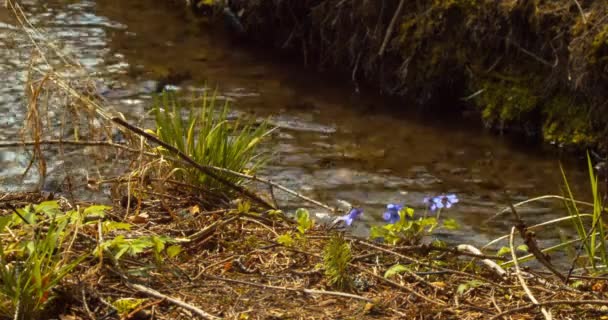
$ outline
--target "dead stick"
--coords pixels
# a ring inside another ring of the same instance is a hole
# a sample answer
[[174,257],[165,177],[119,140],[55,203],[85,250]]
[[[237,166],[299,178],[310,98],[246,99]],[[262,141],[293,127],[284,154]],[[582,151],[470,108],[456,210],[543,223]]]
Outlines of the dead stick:
[[399,4],[390,22],[386,32],[385,37],[381,46],[378,54],[379,56],[383,56],[384,52],[389,41],[392,35],[395,24],[397,19],[403,8],[405,0],[400,0]]
[[17,147],[25,146],[46,145],[67,145],[90,146],[111,146],[120,148],[127,147],[122,144],[113,143],[108,141],[85,141],[63,140],[42,140],[40,141],[16,141],[0,142],[0,148]]
[[206,274],[202,274],[202,277],[219,281],[234,283],[257,287],[265,289],[281,290],[285,291],[302,292],[309,294],[325,295],[329,295],[360,300],[368,302],[372,302],[372,299],[357,295],[342,292],[319,290],[300,288],[294,288],[274,286],[240,280],[225,278]]
[[144,286],[139,284],[126,284],[130,287],[138,291],[151,296],[168,301],[176,305],[195,313],[204,319],[213,319],[211,320],[219,319],[223,319],[212,315],[197,307],[172,297],[163,294],[153,289]]
[[534,233],[528,230],[527,227],[519,215],[512,203],[509,204],[511,211],[515,218],[516,227],[525,244],[528,246],[528,251],[534,255],[536,259],[554,274],[561,280],[565,283],[567,278],[558,271],[549,260],[539,247],[535,239]]
[[273,205],[264,200],[254,193],[238,185],[233,183],[218,175],[208,168],[198,163],[178,149],[162,141],[153,135],[147,133],[140,128],[130,124],[124,120],[118,117],[112,117],[111,121],[118,124],[139,135],[155,143],[160,145],[172,153],[176,155],[181,159],[194,167],[198,170],[221,183],[253,200],[268,209],[275,209]]

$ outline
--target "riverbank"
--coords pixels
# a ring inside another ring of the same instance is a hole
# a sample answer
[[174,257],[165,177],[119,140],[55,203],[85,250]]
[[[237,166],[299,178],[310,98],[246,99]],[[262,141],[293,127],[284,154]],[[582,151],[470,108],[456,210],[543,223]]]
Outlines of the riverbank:
[[300,56],[304,64],[324,69],[338,70],[357,87],[362,83],[370,84],[387,94],[415,100],[422,106],[437,106],[432,112],[473,113],[488,127],[499,132],[515,132],[561,146],[596,147],[606,151],[608,84],[608,19],[605,14],[608,7],[605,1],[417,1],[371,1],[310,0],[297,2],[285,1],[260,2],[252,1],[231,1],[231,17],[238,16],[240,24],[235,30],[233,21],[229,25],[234,30],[241,31],[250,42]]
[[[0,260],[9,259],[0,287],[0,319],[50,318],[95,319],[355,319],[507,319],[511,317],[533,318],[552,313],[555,319],[596,319],[606,315],[606,278],[571,276],[576,288],[564,286],[557,278],[539,270],[505,270],[497,264],[506,261],[506,257],[479,254],[473,247],[461,246],[452,248],[434,244],[390,245],[350,236],[342,230],[312,221],[306,212],[301,211],[296,222],[283,215],[244,205],[220,208],[205,206],[205,195],[185,191],[182,184],[167,180],[159,198],[151,194],[134,200],[131,207],[119,200],[112,206],[101,206],[37,193],[0,194],[1,224],[6,231],[1,240]],[[35,252],[51,249],[62,254],[35,257],[41,261],[40,276],[29,268],[38,260],[26,259],[19,254],[27,242]],[[31,276],[36,282],[16,284],[25,291],[16,296],[8,290],[7,279]],[[26,268],[18,275],[13,274],[18,264]],[[48,232],[36,236],[37,227]],[[139,192],[146,186],[133,186]],[[57,234],[57,223],[62,227]]]

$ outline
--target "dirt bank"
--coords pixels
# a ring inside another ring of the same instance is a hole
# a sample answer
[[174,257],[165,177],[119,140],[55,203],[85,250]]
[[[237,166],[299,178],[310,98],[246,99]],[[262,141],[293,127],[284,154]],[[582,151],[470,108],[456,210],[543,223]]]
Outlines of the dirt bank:
[[388,94],[412,98],[424,105],[439,104],[446,108],[462,105],[478,114],[486,126],[502,131],[520,131],[547,141],[567,145],[606,147],[608,117],[604,112],[608,103],[608,3],[602,0],[435,0],[429,1],[365,0],[232,1],[230,6],[239,17],[249,40],[298,53],[306,64],[342,71],[351,76],[353,82],[368,82]]

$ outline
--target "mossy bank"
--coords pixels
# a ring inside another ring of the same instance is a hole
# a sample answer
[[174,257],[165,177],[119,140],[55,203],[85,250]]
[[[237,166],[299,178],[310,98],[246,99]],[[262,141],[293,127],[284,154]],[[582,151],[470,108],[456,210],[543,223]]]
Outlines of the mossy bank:
[[298,54],[306,64],[344,72],[353,82],[370,84],[387,94],[413,99],[422,105],[439,105],[443,108],[458,108],[458,112],[474,110],[486,126],[504,132],[522,132],[548,142],[569,146],[608,148],[608,115],[604,112],[608,106],[608,3],[602,0],[446,0],[412,1],[388,0],[377,1],[363,0],[237,1],[229,1],[230,12],[241,21],[237,31],[246,33],[244,38],[253,42]]

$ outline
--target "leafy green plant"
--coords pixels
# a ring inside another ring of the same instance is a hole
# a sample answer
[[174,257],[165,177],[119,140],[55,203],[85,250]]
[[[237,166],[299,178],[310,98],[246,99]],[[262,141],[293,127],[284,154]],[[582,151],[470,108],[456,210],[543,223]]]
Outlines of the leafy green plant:
[[[606,213],[604,207],[598,184],[598,178],[594,171],[593,165],[589,154],[587,154],[587,159],[590,183],[593,200],[592,212],[583,212],[578,208],[577,203],[570,187],[563,169],[561,171],[565,184],[565,188],[570,201],[564,201],[572,220],[573,226],[582,242],[581,247],[586,253],[586,257],[581,257],[583,262],[583,267],[591,267],[597,271],[608,269],[608,250],[606,244],[606,234],[604,222],[601,217]],[[584,222],[583,217],[591,217],[591,224]],[[576,260],[581,261],[581,259]]]
[[385,278],[390,278],[396,275],[407,272],[409,272],[412,270],[407,266],[405,266],[400,264],[396,264],[387,269],[387,270],[384,275]]
[[352,259],[352,255],[350,246],[345,240],[342,234],[339,233],[332,236],[324,249],[324,263],[325,273],[329,284],[343,290],[349,288],[351,285],[351,278],[348,273],[348,265]]
[[295,216],[297,225],[296,228],[297,232],[287,232],[276,239],[278,243],[287,246],[293,246],[296,244],[306,244],[306,232],[314,227],[314,221],[310,216],[310,214],[308,210],[300,208],[296,210]]
[[[114,258],[119,261],[123,255],[134,256],[146,252],[151,251],[157,263],[163,262],[164,258],[162,254],[164,251],[169,258],[173,258],[182,251],[182,247],[176,244],[177,240],[164,236],[144,236],[133,238],[126,238],[122,235],[117,236],[104,242],[95,250],[96,255],[104,251],[108,251],[112,253]],[[119,227],[123,229],[127,226],[130,230],[130,225],[122,222]],[[104,229],[109,231],[118,229]],[[112,222],[115,227],[117,223]],[[168,247],[167,244],[174,244]]]
[[399,217],[395,222],[384,225],[371,227],[370,234],[370,239],[380,239],[387,243],[394,245],[401,243],[414,244],[419,243],[423,237],[431,234],[437,228],[441,226],[447,229],[455,229],[459,227],[455,220],[446,218],[440,226],[436,217],[421,217],[414,220],[414,209],[403,206],[398,212]]
[[[228,119],[229,111],[227,101],[223,107],[217,107],[216,96],[202,95],[200,105],[193,101],[188,109],[184,108],[174,93],[165,92],[155,99],[154,112],[157,129],[156,134],[161,140],[173,146],[200,164],[227,169],[235,172],[252,174],[267,162],[269,156],[259,148],[262,141],[272,130],[267,121],[256,123],[254,119],[249,120],[238,118],[235,122]],[[191,183],[200,184],[215,188],[223,188],[223,185],[192,167],[185,167],[180,163],[175,162],[173,166],[180,169],[177,172],[178,176]],[[216,174],[233,183],[238,184],[243,182],[243,178],[219,171]],[[166,152],[161,147],[160,152]]]
[[81,222],[82,216],[80,212],[72,210],[64,213],[60,210],[57,201],[47,201],[35,206],[30,206],[18,210],[16,215],[0,217],[0,231],[9,230],[13,237],[6,237],[1,240],[0,247],[0,318],[7,317],[15,319],[36,319],[41,317],[46,307],[52,304],[55,295],[52,290],[81,262],[89,255],[75,255],[67,252],[64,243],[69,239],[75,237],[77,230],[77,225]]

